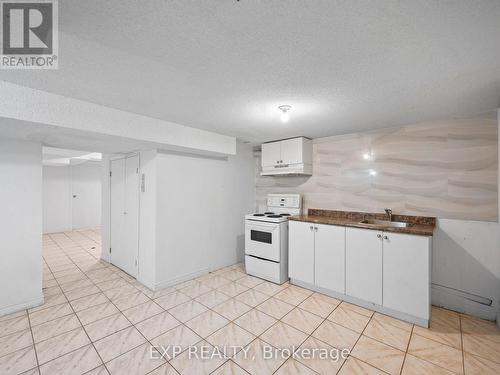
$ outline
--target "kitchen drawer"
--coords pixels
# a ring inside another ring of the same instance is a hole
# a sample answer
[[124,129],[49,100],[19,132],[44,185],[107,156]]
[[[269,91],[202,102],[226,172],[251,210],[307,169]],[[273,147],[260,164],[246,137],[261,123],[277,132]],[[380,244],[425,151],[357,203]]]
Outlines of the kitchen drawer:
[[277,263],[261,259],[247,255],[245,255],[245,266],[247,274],[248,274],[271,281],[276,283],[280,283],[280,274],[281,270],[280,267],[280,263]]

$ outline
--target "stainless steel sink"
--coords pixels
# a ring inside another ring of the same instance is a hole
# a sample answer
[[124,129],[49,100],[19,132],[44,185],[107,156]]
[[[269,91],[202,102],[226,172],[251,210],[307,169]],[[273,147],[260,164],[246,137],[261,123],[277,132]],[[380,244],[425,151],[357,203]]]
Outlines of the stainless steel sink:
[[409,227],[413,225],[412,223],[402,222],[393,221],[381,220],[369,219],[371,220],[363,220],[358,223],[362,224],[375,225],[386,227],[401,227],[399,228]]

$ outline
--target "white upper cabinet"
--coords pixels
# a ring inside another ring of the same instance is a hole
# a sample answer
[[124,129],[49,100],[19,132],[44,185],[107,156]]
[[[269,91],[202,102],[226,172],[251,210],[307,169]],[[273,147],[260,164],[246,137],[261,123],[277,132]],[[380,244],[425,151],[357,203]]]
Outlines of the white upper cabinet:
[[355,228],[346,228],[346,294],[354,297],[380,305],[382,305],[382,232],[371,230]]
[[430,315],[430,260],[431,238],[422,236],[385,232],[383,238],[383,305],[388,308],[406,313],[420,318],[427,319]]
[[312,175],[312,140],[302,137],[299,137],[280,141],[266,143],[262,144],[262,170],[261,175],[303,174],[308,175]]
[[281,156],[281,142],[272,142],[268,143],[262,144],[262,165],[269,166],[274,166],[280,164]]
[[281,156],[280,163],[291,165],[289,164],[312,163],[309,161],[304,161],[304,150],[303,143],[306,138],[292,138],[294,139],[289,139],[279,142],[281,145]]

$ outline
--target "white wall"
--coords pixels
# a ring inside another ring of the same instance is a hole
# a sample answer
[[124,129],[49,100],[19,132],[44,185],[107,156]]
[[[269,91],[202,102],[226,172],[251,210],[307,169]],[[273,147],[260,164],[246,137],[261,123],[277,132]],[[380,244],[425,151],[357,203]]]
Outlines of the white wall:
[[[52,233],[76,229],[99,226],[101,223],[101,190],[102,168],[100,163],[86,162],[87,163],[69,166],[43,166],[43,229],[44,233]],[[76,195],[75,199],[72,195]]]
[[[139,256],[138,280],[152,289],[163,287],[243,260],[244,246],[244,215],[254,210],[255,202],[254,165],[251,145],[237,143],[237,155],[226,158],[209,158],[190,154],[170,153],[162,153],[155,150],[140,152],[140,173],[145,177],[145,191],[140,193]],[[109,163],[110,155],[103,155],[102,215],[102,249],[110,249],[109,191]],[[103,251],[102,256],[103,260],[109,260],[109,251]]]
[[[500,304],[499,300],[500,296],[500,227],[498,223],[442,219],[438,219],[437,227],[434,234],[433,251],[432,284],[432,303],[440,306],[492,320],[496,319]],[[483,299],[477,297],[481,297],[492,300],[492,305],[488,306],[478,302]]]
[[0,237],[2,241],[0,248],[0,315],[28,307],[35,306],[43,302],[42,287],[42,160],[41,145],[36,143],[16,141],[0,138]]
[[157,169],[157,150],[146,151],[140,152],[140,175],[144,177],[144,190],[140,194],[139,240],[138,271],[138,280],[151,289],[155,289],[156,285],[156,278],[157,224],[157,206],[158,202]]
[[[492,320],[497,319],[498,325],[500,318],[500,222],[486,222],[439,219],[434,237],[432,281],[434,285],[432,291],[432,303],[452,309]],[[465,299],[462,293],[457,293],[452,288],[492,300],[492,305],[488,306],[475,302],[477,297],[469,296]],[[500,110],[498,110],[498,142],[500,150]],[[437,285],[444,285],[448,288],[442,288]],[[500,169],[498,176],[500,188]],[[500,189],[498,189],[499,199],[500,203]],[[500,167],[500,153],[498,153],[499,162]]]
[[255,204],[254,169],[253,154],[250,146],[238,143],[237,155],[222,159],[206,158],[196,156],[159,153],[157,159],[157,183],[158,189],[157,218],[157,254],[156,271],[157,286],[165,286],[196,275],[242,261],[244,252],[244,214],[253,211]]

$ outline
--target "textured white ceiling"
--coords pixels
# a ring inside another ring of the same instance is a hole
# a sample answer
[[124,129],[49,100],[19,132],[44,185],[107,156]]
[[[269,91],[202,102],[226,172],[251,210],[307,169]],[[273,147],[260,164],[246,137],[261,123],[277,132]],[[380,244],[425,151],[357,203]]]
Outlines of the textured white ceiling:
[[102,158],[101,153],[89,153],[88,151],[84,151],[67,149],[50,147],[42,147],[42,159],[43,165],[60,166],[75,165],[90,162],[96,163],[101,162]]
[[[500,107],[500,1],[495,0],[341,1],[291,1],[221,0],[217,1],[153,0],[140,2],[131,0],[65,0],[59,2],[60,32],[59,71],[0,71],[0,79],[157,118],[258,142],[298,135],[317,137],[392,126],[445,117],[468,115]],[[292,104],[291,121],[285,125],[280,123],[277,105]]]

